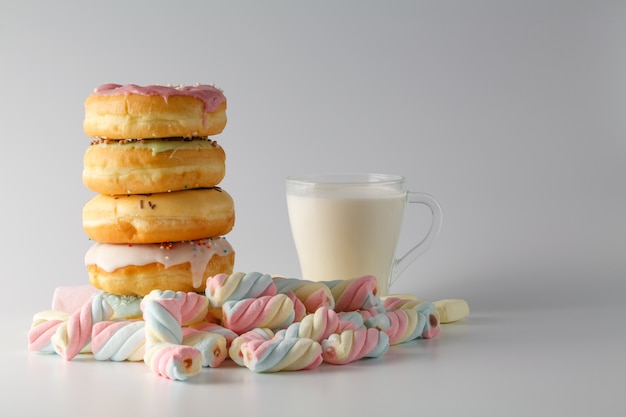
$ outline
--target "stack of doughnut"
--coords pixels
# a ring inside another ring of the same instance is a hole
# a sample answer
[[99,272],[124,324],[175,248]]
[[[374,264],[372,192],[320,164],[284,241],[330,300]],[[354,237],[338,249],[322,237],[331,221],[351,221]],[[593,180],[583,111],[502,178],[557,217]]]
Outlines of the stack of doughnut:
[[219,186],[225,175],[225,151],[213,138],[224,130],[226,122],[226,99],[221,90],[211,85],[178,86],[105,84],[98,87],[85,100],[84,132],[93,140],[84,155],[82,179],[86,187],[97,194],[84,205],[82,215],[83,229],[93,243],[84,257],[90,282],[94,287],[112,294],[127,296],[145,296],[154,289],[190,292],[202,292],[207,277],[222,273],[231,274],[234,263],[234,251],[224,236],[233,229],[235,215],[233,198]]

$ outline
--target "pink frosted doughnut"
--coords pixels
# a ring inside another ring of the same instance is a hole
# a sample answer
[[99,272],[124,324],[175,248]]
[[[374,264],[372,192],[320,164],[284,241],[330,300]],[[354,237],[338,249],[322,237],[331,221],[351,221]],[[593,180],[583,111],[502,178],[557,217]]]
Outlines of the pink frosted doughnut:
[[199,350],[202,354],[203,361],[202,364],[203,367],[219,367],[228,356],[228,351],[225,337],[216,333],[211,333],[190,328],[183,328],[183,336],[182,345],[191,346]]
[[234,300],[226,301],[222,307],[224,327],[228,328],[239,334],[244,333],[257,327],[268,328],[275,330],[288,327],[293,321],[295,316],[294,305],[290,298],[284,294],[278,294],[274,296],[263,296],[256,298],[250,298],[237,301]]
[[292,278],[276,277],[272,277],[277,289],[277,293],[286,293],[292,290],[298,299],[300,299],[305,306],[308,313],[312,313],[321,307],[327,307],[331,309],[335,307],[335,301],[333,295],[328,286],[320,282]]
[[256,298],[276,294],[276,287],[270,275],[257,272],[244,273],[242,272],[236,272],[232,274],[220,274],[207,278],[205,293],[212,307],[220,307],[227,301],[238,301],[249,298]]
[[34,315],[30,330],[28,336],[29,340],[28,345],[28,350],[32,352],[55,353],[55,350],[51,340],[60,325],[69,319],[70,313],[65,311],[51,310],[45,310]]
[[67,322],[60,324],[51,339],[53,345],[56,352],[60,354],[65,360],[71,360],[87,346],[91,339],[92,327],[94,323],[101,321],[110,320],[113,314],[113,310],[103,296],[103,292],[98,292],[92,296],[88,302],[84,304],[81,308],[70,315]]
[[146,351],[144,355],[144,361],[154,373],[172,380],[185,380],[197,374],[201,371],[203,360],[201,352],[197,349],[193,347],[164,342],[162,343],[156,343],[146,347]]
[[124,320],[122,321],[104,321],[95,323],[92,330],[91,343],[91,350],[93,355],[96,360],[127,361],[142,361],[145,351],[145,322],[140,320]]
[[274,336],[274,332],[269,329],[260,328],[256,328],[246,332],[234,339],[229,348],[229,357],[236,363],[240,366],[245,366],[243,356],[243,352],[240,350],[243,344],[253,340],[258,340],[265,341],[269,340]]
[[335,305],[334,310],[338,312],[347,311],[353,311],[372,308],[381,305],[382,303],[378,294],[378,287],[376,277],[369,275],[347,280],[337,280],[324,282],[330,289],[335,301]]
[[286,337],[286,330],[280,330],[269,340],[253,340],[246,342],[241,345],[241,350],[245,366],[252,371],[261,373],[270,372],[305,370],[312,369],[318,366],[322,361],[322,349],[319,343],[311,339],[303,338]]
[[362,358],[377,358],[382,356],[388,351],[389,345],[389,338],[385,333],[373,328],[360,328],[355,330],[346,330],[339,334],[334,334],[322,342],[322,354],[324,362],[337,365],[346,364]]

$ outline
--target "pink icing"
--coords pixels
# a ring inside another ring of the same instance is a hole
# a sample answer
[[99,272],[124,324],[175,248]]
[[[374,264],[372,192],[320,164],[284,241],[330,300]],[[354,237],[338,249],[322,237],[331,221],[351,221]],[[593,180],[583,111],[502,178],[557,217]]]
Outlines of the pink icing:
[[151,96],[160,95],[167,101],[170,96],[190,96],[202,100],[204,104],[204,112],[214,112],[226,99],[222,91],[211,85],[198,84],[193,86],[166,86],[156,85],[140,86],[133,84],[122,85],[109,83],[110,84],[104,84],[94,89],[93,94],[102,96],[107,95],[135,94],[147,96]]
[[233,251],[231,246],[224,237],[186,242],[180,242],[166,245],[152,244],[133,245],[96,243],[86,252],[85,259],[85,265],[96,265],[108,272],[112,272],[119,268],[131,265],[141,266],[156,262],[163,264],[166,268],[190,262],[193,288],[199,288],[203,283],[206,266],[213,255],[223,256]]

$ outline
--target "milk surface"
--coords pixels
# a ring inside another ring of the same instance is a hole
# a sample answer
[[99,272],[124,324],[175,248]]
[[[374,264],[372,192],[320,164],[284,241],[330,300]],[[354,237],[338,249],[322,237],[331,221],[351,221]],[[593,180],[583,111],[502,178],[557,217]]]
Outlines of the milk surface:
[[364,275],[373,275],[377,277],[382,291],[386,292],[400,232],[406,200],[406,194],[384,188],[371,187],[366,189],[351,191],[352,195],[340,194],[335,190],[322,191],[316,190],[315,195],[309,194],[300,195],[290,194],[287,199],[291,228],[299,258],[303,279],[318,281],[355,278]]

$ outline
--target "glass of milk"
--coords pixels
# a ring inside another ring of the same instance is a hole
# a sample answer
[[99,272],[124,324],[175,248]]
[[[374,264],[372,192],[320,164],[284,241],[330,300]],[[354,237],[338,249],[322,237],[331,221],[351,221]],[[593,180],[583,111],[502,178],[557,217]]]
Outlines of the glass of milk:
[[[355,278],[365,275],[373,275],[377,278],[380,295],[388,295],[390,286],[406,268],[430,247],[440,231],[442,220],[442,211],[438,201],[428,194],[407,191],[405,178],[398,175],[363,173],[338,173],[334,174],[313,174],[288,177],[286,181],[287,204],[291,228],[300,264],[303,280],[324,281]],[[403,222],[404,211],[407,204],[421,204],[427,206],[433,215],[429,231],[409,250],[398,257],[396,251]]]

